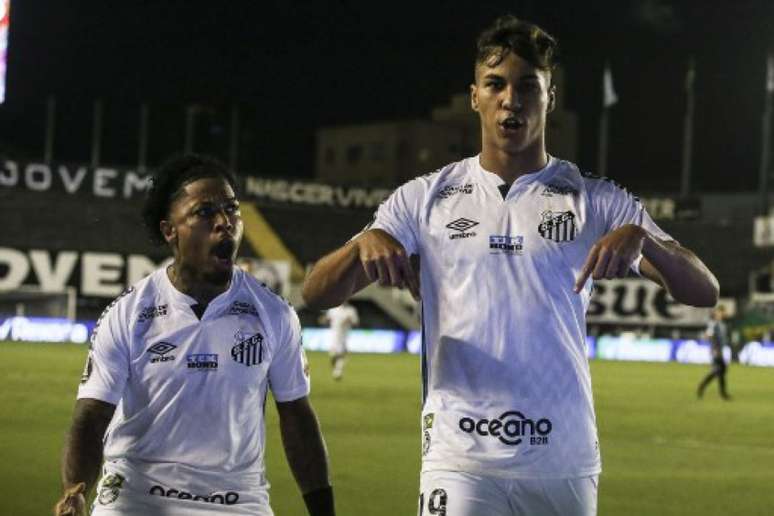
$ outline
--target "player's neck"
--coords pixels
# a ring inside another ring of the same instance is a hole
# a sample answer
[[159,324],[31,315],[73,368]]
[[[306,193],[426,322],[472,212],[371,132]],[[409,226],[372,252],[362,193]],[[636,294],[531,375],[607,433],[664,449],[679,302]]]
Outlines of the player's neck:
[[484,146],[480,155],[480,164],[485,170],[496,174],[503,179],[506,183],[510,184],[523,175],[536,172],[546,167],[549,159],[544,147],[541,146],[518,153],[509,153],[501,149]]
[[196,271],[190,268],[182,266],[176,262],[167,268],[166,272],[173,286],[179,291],[193,298],[201,305],[205,306],[216,297],[227,290],[230,284],[230,276],[223,281],[211,281],[204,277]]

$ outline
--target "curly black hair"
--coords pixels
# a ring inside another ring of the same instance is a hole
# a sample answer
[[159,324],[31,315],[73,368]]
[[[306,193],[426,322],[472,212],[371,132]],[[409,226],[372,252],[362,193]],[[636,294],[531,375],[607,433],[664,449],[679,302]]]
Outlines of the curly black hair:
[[497,66],[506,56],[509,52],[513,52],[537,68],[552,72],[556,66],[559,52],[558,42],[554,37],[538,26],[530,22],[519,19],[511,15],[505,15],[496,19],[493,24],[482,32],[477,41],[477,50],[475,62],[475,67],[485,62],[489,66]]
[[194,154],[186,154],[171,157],[149,177],[150,187],[147,192],[142,212],[143,221],[152,242],[158,245],[164,244],[165,240],[160,228],[160,222],[168,217],[171,204],[181,193],[183,188],[189,183],[198,179],[207,178],[222,178],[227,181],[234,191],[238,194],[238,187],[235,175],[219,160],[210,156]]

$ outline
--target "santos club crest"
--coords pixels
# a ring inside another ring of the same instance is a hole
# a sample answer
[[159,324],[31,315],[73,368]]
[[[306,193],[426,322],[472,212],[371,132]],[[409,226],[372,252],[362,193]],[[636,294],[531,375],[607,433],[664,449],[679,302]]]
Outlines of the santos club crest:
[[239,330],[235,336],[236,343],[231,350],[231,355],[234,361],[247,366],[257,365],[261,363],[263,359],[263,337],[260,333],[256,333],[250,336],[246,336]]
[[541,221],[538,227],[538,232],[542,237],[555,242],[563,242],[575,240],[576,232],[575,216],[571,211],[561,212],[555,212],[548,210],[541,213]]

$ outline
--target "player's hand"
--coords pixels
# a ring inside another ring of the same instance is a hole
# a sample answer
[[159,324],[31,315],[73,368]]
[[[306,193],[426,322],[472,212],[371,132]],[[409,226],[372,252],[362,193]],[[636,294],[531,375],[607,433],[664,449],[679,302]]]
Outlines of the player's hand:
[[575,284],[574,291],[579,294],[590,275],[595,279],[603,279],[622,278],[626,276],[630,267],[642,252],[644,243],[648,233],[641,226],[627,224],[607,234],[597,241],[590,250],[585,263]]
[[85,498],[86,484],[81,482],[65,490],[64,494],[54,508],[54,516],[86,516],[86,503]]
[[394,286],[400,288],[407,288],[415,299],[419,300],[419,279],[410,262],[410,258],[402,244],[386,232],[378,229],[373,229],[365,232],[357,238],[360,262],[369,281],[376,281],[383,286]]

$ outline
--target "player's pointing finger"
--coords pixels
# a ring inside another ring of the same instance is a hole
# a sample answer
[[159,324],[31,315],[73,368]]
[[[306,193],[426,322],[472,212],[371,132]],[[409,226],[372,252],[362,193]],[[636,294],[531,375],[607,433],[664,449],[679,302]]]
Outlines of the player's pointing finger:
[[590,251],[578,277],[577,278],[574,288],[574,292],[578,293],[581,291],[593,270],[596,263],[599,250],[598,246],[594,245]]

